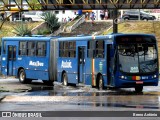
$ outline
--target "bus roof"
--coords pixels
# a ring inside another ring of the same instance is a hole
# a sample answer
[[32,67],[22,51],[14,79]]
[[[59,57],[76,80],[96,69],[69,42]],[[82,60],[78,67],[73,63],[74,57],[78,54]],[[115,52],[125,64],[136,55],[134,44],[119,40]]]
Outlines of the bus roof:
[[[81,40],[85,40],[98,39],[105,39],[109,37],[110,36],[103,35],[100,35],[96,36],[83,36],[69,37],[62,37],[58,38],[58,41],[65,41],[72,40],[70,41],[74,40],[81,41]],[[112,36],[111,35],[111,37],[112,37]]]
[[58,38],[58,41],[65,41],[72,40],[70,41],[75,40],[81,41],[82,40],[86,40],[97,39],[95,40],[100,39],[108,39],[109,37],[109,39],[119,36],[151,36],[156,37],[152,34],[142,34],[144,33],[140,34],[142,33],[136,33],[138,34],[134,33],[126,34],[121,33],[118,33],[114,34],[103,35],[93,36],[84,36],[70,37],[62,37]]
[[12,40],[10,41],[14,40],[12,41],[17,40],[25,41],[28,40],[33,41],[38,40],[49,41],[54,38],[59,38],[57,37],[48,37],[44,36],[46,37],[42,36],[34,36],[32,37],[26,36],[22,37],[3,37],[2,40]]
[[2,40],[12,40],[10,41],[15,40],[19,40],[24,41],[28,40],[33,41],[38,40],[49,41],[53,39],[55,39],[59,41],[78,40],[78,41],[85,40],[89,40],[94,39],[92,40],[97,39],[95,40],[100,39],[109,39],[119,36],[137,36],[135,35],[140,36],[151,36],[156,37],[152,34],[141,34],[137,33],[139,34],[133,33],[129,34],[117,33],[115,34],[102,35],[94,36],[84,36],[68,37],[52,36],[47,36],[49,37],[43,36],[34,36],[36,35],[29,37],[30,36],[18,37],[3,37]]

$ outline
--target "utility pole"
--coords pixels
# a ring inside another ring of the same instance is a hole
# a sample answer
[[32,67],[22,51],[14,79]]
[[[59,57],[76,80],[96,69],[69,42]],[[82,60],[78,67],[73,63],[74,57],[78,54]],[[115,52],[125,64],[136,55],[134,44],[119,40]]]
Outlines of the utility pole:
[[113,33],[117,33],[118,31],[118,9],[114,9],[113,12]]
[[139,13],[138,18],[139,22],[141,20],[140,15],[140,10],[139,8]]

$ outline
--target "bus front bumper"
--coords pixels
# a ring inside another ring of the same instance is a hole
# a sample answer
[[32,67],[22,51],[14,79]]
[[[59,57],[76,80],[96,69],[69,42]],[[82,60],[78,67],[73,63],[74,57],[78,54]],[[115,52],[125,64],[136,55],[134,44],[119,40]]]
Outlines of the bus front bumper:
[[119,79],[116,83],[118,84],[115,84],[115,87],[124,87],[125,88],[134,87],[138,85],[147,86],[158,86],[158,81],[159,83],[158,79],[146,80],[129,80]]

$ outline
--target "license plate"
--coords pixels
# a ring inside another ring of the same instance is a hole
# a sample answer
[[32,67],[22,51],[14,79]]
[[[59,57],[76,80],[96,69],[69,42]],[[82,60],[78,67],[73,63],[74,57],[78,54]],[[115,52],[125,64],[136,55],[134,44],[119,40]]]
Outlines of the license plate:
[[136,84],[143,84],[143,81],[137,81]]

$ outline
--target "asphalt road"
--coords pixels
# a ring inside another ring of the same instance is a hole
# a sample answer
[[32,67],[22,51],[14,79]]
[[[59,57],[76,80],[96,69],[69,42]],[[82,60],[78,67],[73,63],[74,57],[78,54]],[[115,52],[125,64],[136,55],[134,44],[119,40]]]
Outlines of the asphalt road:
[[[129,116],[136,120],[140,120],[134,117],[132,112],[136,112],[151,111],[158,116],[160,115],[160,86],[152,87],[144,87],[143,93],[135,93],[133,88],[123,89],[116,89],[106,90],[100,91],[95,88],[91,88],[90,86],[84,86],[78,85],[77,87],[73,86],[69,86],[65,87],[59,83],[55,82],[55,86],[51,87],[45,85],[40,81],[34,81],[30,84],[23,84],[19,83],[18,79],[12,78],[6,78],[8,79],[1,78],[0,81],[0,97],[1,95],[0,111],[47,111],[53,112],[54,111],[60,111],[55,118],[55,120],[57,116],[62,118],[66,117],[67,111],[72,111],[69,117],[76,117],[76,119],[81,119],[77,117],[83,117],[83,111],[95,111],[92,113],[88,113],[87,119],[88,117],[102,115],[100,118],[105,120],[105,117],[111,117],[112,120],[112,114],[115,116],[115,114],[119,117],[124,117],[128,120],[126,117],[129,117],[120,113],[114,113],[117,111],[122,112],[120,111],[126,112],[130,111]],[[99,113],[99,111],[115,111],[110,114],[111,116],[107,116],[106,114]],[[76,114],[75,111],[82,112],[82,114],[78,114],[77,116],[71,116]],[[151,119],[151,115],[148,120],[157,119],[156,116]],[[56,113],[51,113],[52,115]],[[144,116],[143,115],[142,120],[143,120]],[[45,112],[44,115],[47,113]]]

